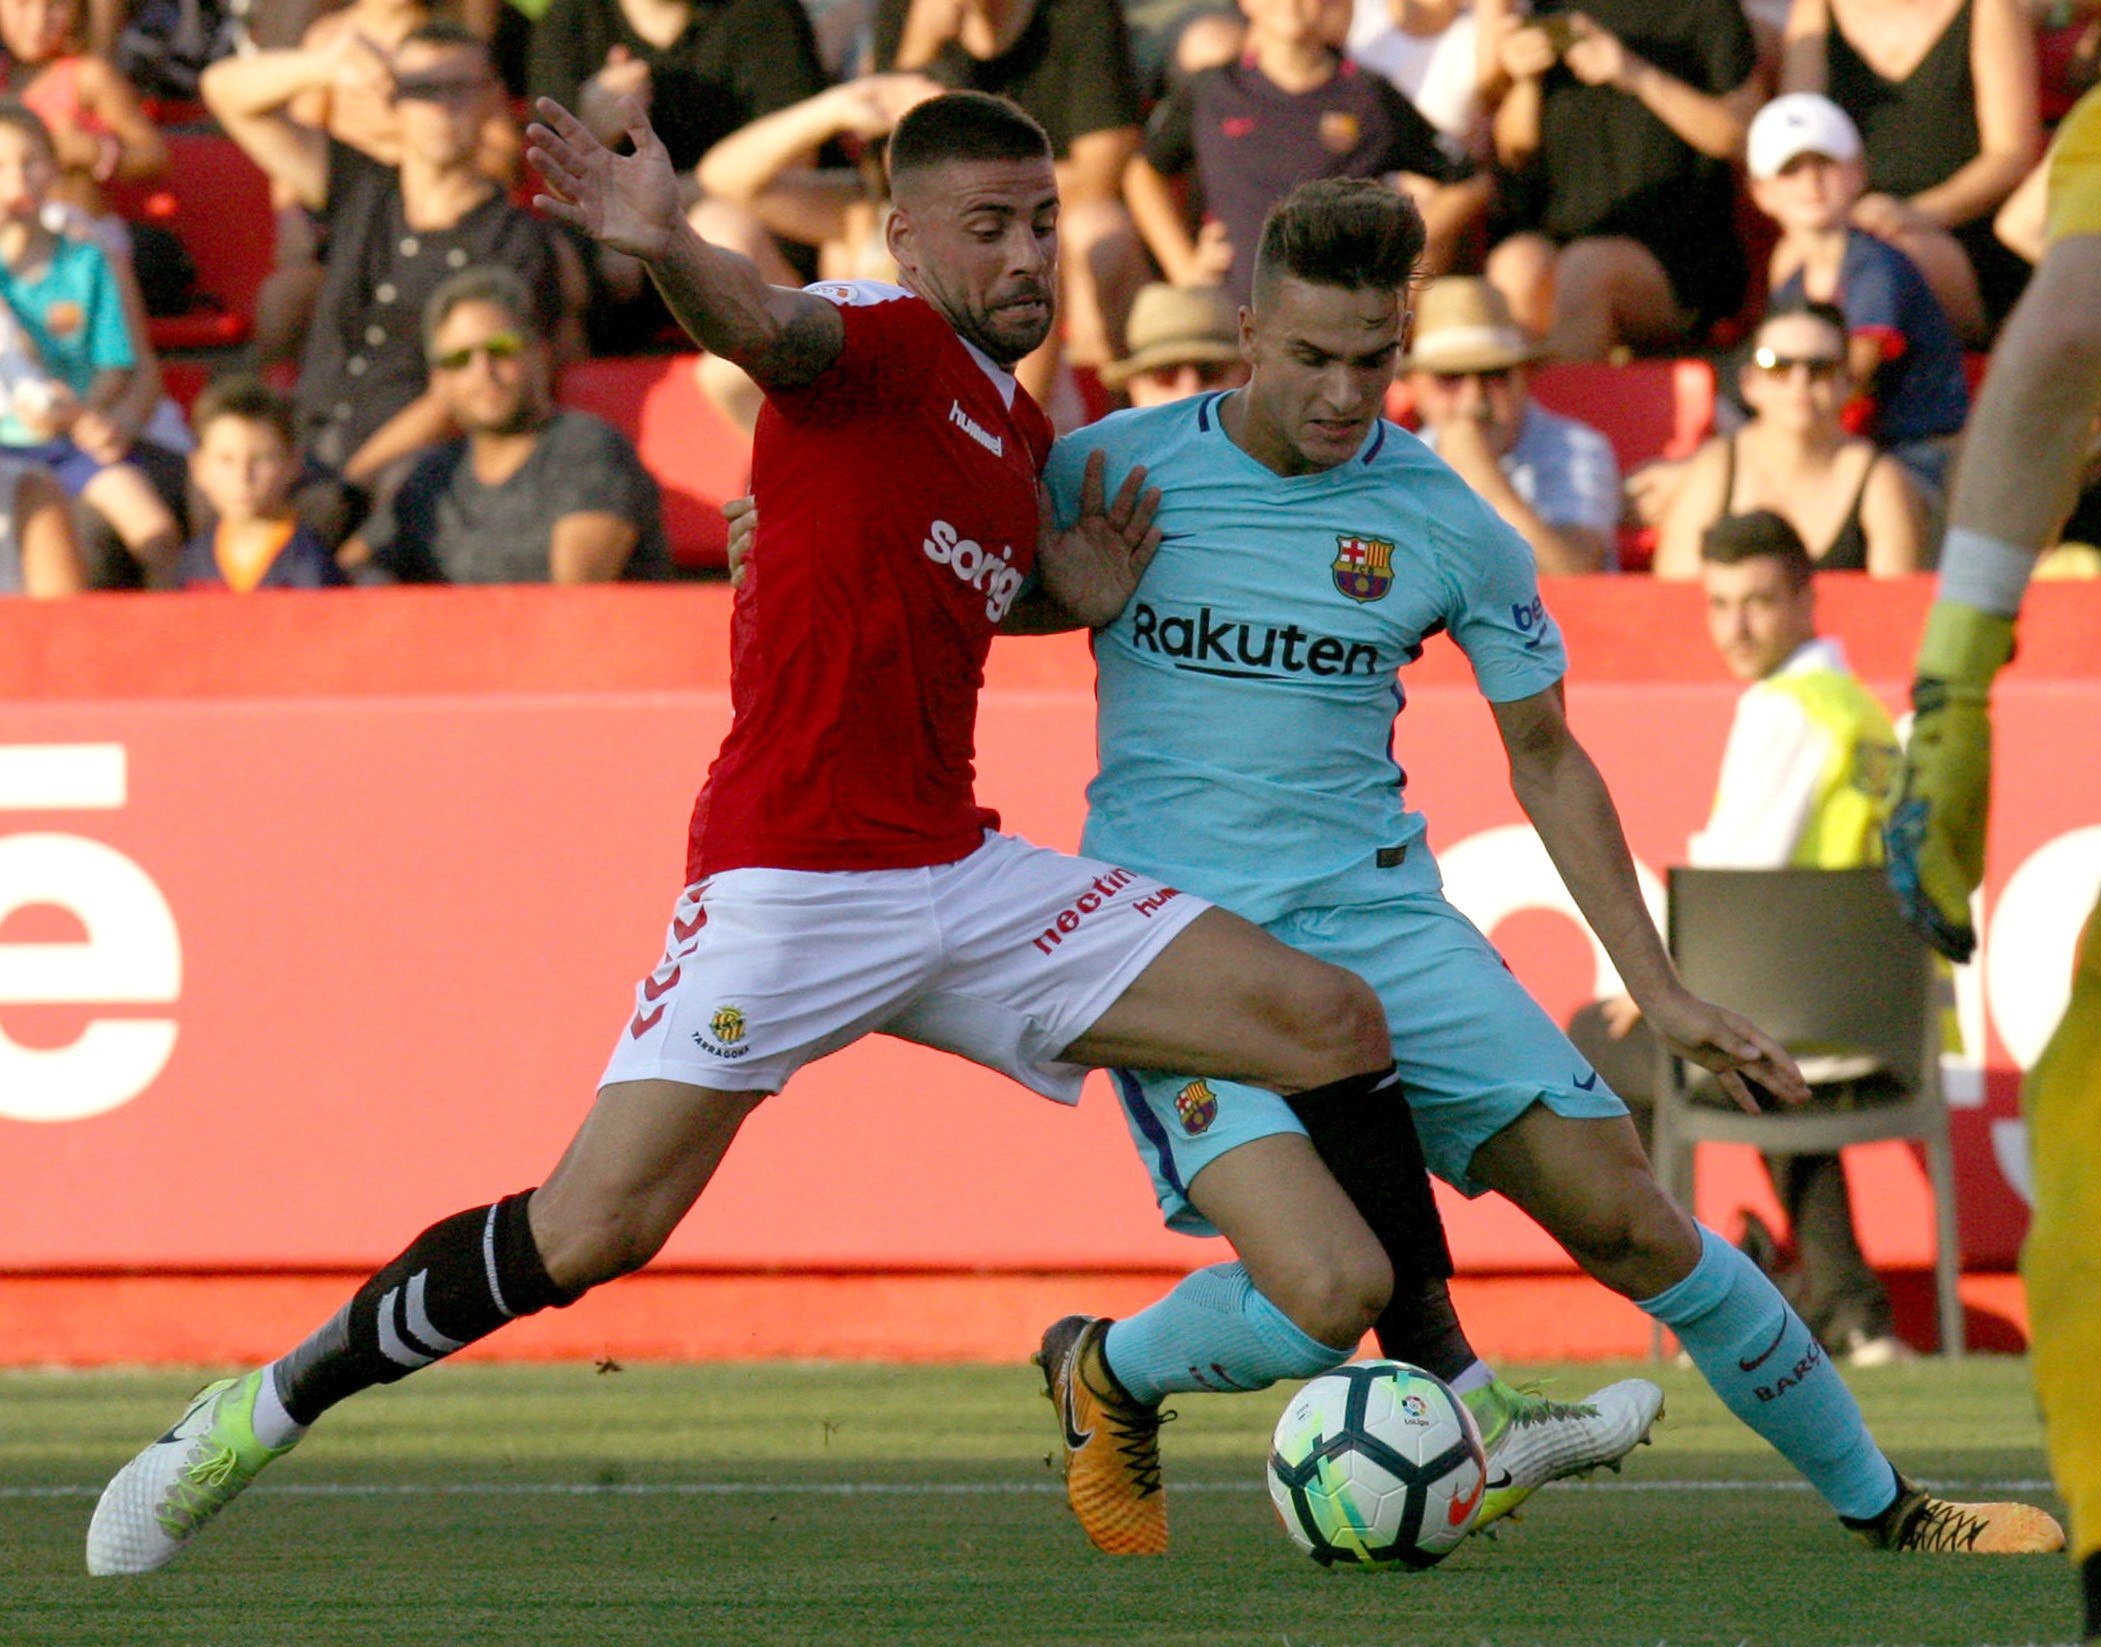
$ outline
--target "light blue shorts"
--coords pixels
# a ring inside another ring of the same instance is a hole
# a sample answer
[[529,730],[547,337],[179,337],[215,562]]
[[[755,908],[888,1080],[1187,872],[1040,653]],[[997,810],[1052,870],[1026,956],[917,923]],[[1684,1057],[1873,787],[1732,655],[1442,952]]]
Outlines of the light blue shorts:
[[[1297,949],[1355,972],[1375,988],[1389,1020],[1402,1094],[1411,1106],[1429,1167],[1434,1174],[1471,1198],[1487,1189],[1468,1172],[1476,1150],[1537,1101],[1564,1117],[1600,1118],[1624,1115],[1626,1108],[1513,975],[1489,941],[1437,891],[1372,903],[1292,912],[1268,924],[1267,931]],[[1121,1070],[1112,1073],[1131,1134],[1151,1174],[1168,1225],[1192,1234],[1216,1233],[1187,1200],[1187,1186],[1205,1165],[1237,1146],[1265,1136],[1305,1131],[1285,1100],[1267,1091],[1224,1081]]]

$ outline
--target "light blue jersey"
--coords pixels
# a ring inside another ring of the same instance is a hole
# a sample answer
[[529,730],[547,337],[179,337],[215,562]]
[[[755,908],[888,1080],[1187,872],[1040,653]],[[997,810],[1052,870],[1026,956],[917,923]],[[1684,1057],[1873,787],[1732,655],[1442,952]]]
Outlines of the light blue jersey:
[[[1088,451],[1104,448],[1110,488],[1136,463],[1161,490],[1163,544],[1123,615],[1096,637],[1100,774],[1089,788],[1088,854],[1170,881],[1262,925],[1286,943],[1359,974],[1385,1003],[1399,1076],[1432,1170],[1468,1195],[1482,1192],[1470,1166],[1478,1148],[1535,1103],[1578,1118],[1620,1115],[1624,1108],[1513,976],[1487,939],[1443,898],[1421,816],[1407,810],[1391,737],[1403,699],[1397,672],[1440,630],[1459,643],[1490,701],[1514,701],[1550,688],[1565,673],[1565,648],[1541,601],[1530,548],[1440,459],[1404,430],[1380,423],[1351,461],[1315,475],[1280,477],[1237,448],[1221,429],[1218,395],[1110,417],[1057,445],[1046,475],[1060,519],[1071,520]],[[1244,1142],[1302,1128],[1286,1101],[1256,1087],[1158,1072],[1118,1071],[1115,1086],[1169,1223],[1200,1234],[1210,1229],[1186,1193],[1205,1165]]]
[[1162,545],[1123,616],[1097,635],[1100,773],[1089,787],[1085,853],[1141,868],[1262,923],[1293,910],[1388,898],[1439,886],[1420,815],[1407,810],[1390,738],[1403,698],[1397,671],[1443,630],[1467,653],[1480,688],[1491,701],[1519,700],[1552,686],[1566,670],[1562,638],[1541,602],[1531,549],[1441,460],[1397,425],[1378,423],[1355,458],[1320,474],[1280,477],[1237,447],[1220,427],[1218,394],[1156,408],[1118,413],[1058,443],[1045,474],[1061,522],[1073,520],[1087,453],[1104,449],[1110,490],[1138,463],[1162,491]]

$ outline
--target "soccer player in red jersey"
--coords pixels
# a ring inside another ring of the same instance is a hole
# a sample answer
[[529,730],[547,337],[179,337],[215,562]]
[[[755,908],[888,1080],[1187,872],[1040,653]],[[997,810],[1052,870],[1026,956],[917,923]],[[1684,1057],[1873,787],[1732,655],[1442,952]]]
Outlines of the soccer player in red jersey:
[[[547,213],[644,262],[687,331],[766,390],[753,461],[767,550],[734,609],[733,726],[694,809],[687,890],[583,1124],[545,1184],[439,1221],[374,1276],[311,1338],[268,1366],[211,1387],[102,1494],[88,1536],[90,1571],[141,1574],[174,1560],[193,1535],[328,1408],[646,1263],[703,1191],[746,1115],[804,1064],[877,1031],[952,1050],[1069,1103],[1087,1066],[1167,1068],[1240,1079],[1310,1101],[1358,1102],[1390,1081],[1390,1047],[1378,999],[1349,973],[1302,956],[1241,919],[1118,866],[1052,853],[1003,834],[971,793],[975,702],[996,630],[1101,623],[1121,609],[1158,540],[1138,471],[1106,502],[1096,461],[1074,530],[1039,540],[1038,482],[1052,430],[1010,371],[1048,335],[1056,280],[1057,194],[1048,138],[1017,108],[964,92],[924,103],[893,134],[890,244],[905,284],[778,289],[686,226],[665,151],[633,104],[630,155],[617,157],[554,103],[529,134]],[[1255,1387],[1343,1362],[1386,1302],[1392,1275],[1382,1248],[1302,1135],[1249,1144],[1201,1174],[1191,1197],[1235,1243],[1244,1264],[1199,1272],[1155,1305],[1163,1337],[1189,1346],[1191,1388]],[[1121,1398],[1091,1328],[1049,1366],[1073,1456],[1070,1493],[1097,1544],[1133,1554],[1165,1548],[1153,1411]],[[1398,1176],[1429,1200],[1418,1151]]]

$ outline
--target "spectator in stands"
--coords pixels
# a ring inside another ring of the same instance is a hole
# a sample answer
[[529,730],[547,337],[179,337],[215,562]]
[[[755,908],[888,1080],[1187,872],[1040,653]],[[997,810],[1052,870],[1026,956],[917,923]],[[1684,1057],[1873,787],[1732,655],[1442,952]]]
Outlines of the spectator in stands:
[[1580,11],[1554,0],[1523,17],[1515,0],[1479,0],[1486,100],[1493,106],[1497,156],[1511,172],[1506,209],[1513,232],[1491,252],[1487,272],[1526,327],[1547,336],[1558,359],[1599,360],[1618,347],[1673,347],[1738,309],[1746,291],[1748,269],[1734,226],[1733,162],[1760,97],[1754,40],[1738,0],[1588,0]]
[[[886,244],[888,205],[881,144],[905,112],[944,88],[919,73],[862,76],[759,119],[718,142],[701,161],[696,176],[706,199],[693,221],[705,238],[714,201],[745,211],[774,237],[815,247],[819,278],[896,280],[896,267]],[[703,356],[695,365],[702,391],[732,422],[748,432],[754,428],[762,396],[747,374],[721,357]],[[811,158],[850,140],[859,150],[852,164],[812,166]],[[780,283],[798,283],[799,277],[776,257],[769,276]]]
[[[338,54],[339,71],[332,81],[295,99],[287,111],[292,119],[326,132],[350,149],[384,166],[399,165],[401,151],[390,69],[391,54],[413,32],[433,19],[432,7],[423,0],[354,0],[350,4],[325,12],[293,36],[300,49]],[[320,289],[327,234],[327,215],[289,197],[280,199],[275,268],[257,295],[254,348],[259,365],[296,362]],[[507,189],[516,181],[523,146],[518,126],[502,100],[493,100],[485,119],[477,158],[484,173]],[[496,0],[503,13],[512,8]]]
[[75,0],[0,0],[0,88],[36,112],[49,129],[60,172],[52,197],[99,215],[105,210],[101,187],[111,181],[138,182],[162,176],[168,165],[167,147],[145,112],[133,87],[106,59],[82,47]]
[[1042,125],[1052,140],[1061,201],[1061,293],[1059,330],[1018,371],[1033,395],[1048,404],[1060,358],[1095,369],[1116,356],[1130,302],[1149,273],[1142,243],[1123,200],[1124,169],[1139,145],[1141,108],[1130,42],[1118,0],[877,0],[873,24],[873,66],[880,71],[921,71],[948,88],[981,90],[1010,97]]
[[1919,500],[1902,465],[1867,440],[1848,435],[1839,417],[1852,392],[1844,314],[1829,305],[1812,303],[1768,315],[1754,334],[1752,354],[1740,372],[1741,393],[1754,415],[1741,430],[1710,439],[1691,459],[1663,518],[1653,570],[1658,577],[1688,580],[1699,576],[1701,543],[1708,530],[1725,517],[1761,510],[1777,512],[1799,532],[1819,570],[1864,570],[1884,578],[1909,574],[1921,563],[1923,526]]
[[104,251],[91,241],[53,232],[44,219],[57,170],[55,154],[40,118],[18,102],[0,99],[0,320],[7,321],[0,344],[0,377],[8,390],[8,409],[0,421],[0,443],[49,466],[65,490],[105,520],[141,566],[165,569],[181,544],[176,519],[140,468],[126,461],[159,396],[158,373],[140,371],[119,282]]
[[[383,165],[400,165],[402,149],[390,69],[393,52],[436,15],[427,0],[351,0],[350,4],[323,13],[306,28],[300,43],[303,49],[327,53],[346,40],[352,44],[342,60],[347,70],[293,101],[291,117],[321,130]],[[479,164],[491,179],[509,187],[517,178],[523,143],[517,124],[499,98],[487,109],[480,137]]]
[[[1813,568],[1799,533],[1777,513],[1762,511],[1725,518],[1707,533],[1700,552],[1710,634],[1730,672],[1748,685],[1737,703],[1708,824],[1689,841],[1688,861],[1700,867],[1848,869],[1881,862],[1882,824],[1898,746],[1888,714],[1851,672],[1838,640],[1817,636]],[[1748,1222],[1745,1249],[1769,1271],[1829,1351],[1860,1365],[1884,1364],[1912,1353],[1892,1332],[1889,1298],[1858,1246],[1843,1167],[1837,1155],[1765,1157],[1773,1183],[1792,1228],[1800,1268],[1780,1270],[1777,1244],[1754,1215]],[[1654,1104],[1657,1044],[1632,1002],[1622,997],[1586,1007],[1571,1025],[1572,1038],[1616,1092],[1629,1101],[1645,1130]]]
[[1434,127],[1447,154],[1455,159],[1484,157],[1486,132],[1477,71],[1479,49],[1477,20],[1468,0],[1355,0],[1345,46],[1351,59],[1388,79]]
[[1610,443],[1598,429],[1539,407],[1528,395],[1526,372],[1543,351],[1514,321],[1501,294],[1484,279],[1449,277],[1428,283],[1418,299],[1412,352],[1402,361],[1425,440],[1531,545],[1541,573],[1558,575],[1616,569],[1621,479]]
[[[1457,238],[1486,212],[1491,184],[1485,176],[1464,182],[1472,168],[1441,149],[1436,130],[1385,78],[1364,72],[1332,43],[1347,27],[1349,0],[1239,0],[1248,22],[1243,54],[1231,64],[1198,72],[1155,108],[1127,184],[1132,210],[1161,269],[1177,284],[1221,284],[1236,304],[1249,302],[1255,249],[1269,208],[1300,184],[1318,177],[1383,177],[1396,174],[1422,207],[1431,245],[1425,260],[1432,269],[1448,264]],[[1194,174],[1208,220],[1202,238],[1192,237],[1168,180]]]
[[2034,163],[2040,144],[2034,24],[2022,0],[1795,0],[1789,17],[1781,89],[1823,93],[1843,108],[1864,136],[1867,192],[1854,208],[1854,223],[1903,250],[1919,268],[1963,336],[1979,342],[2019,295],[2026,267],[1993,239],[1990,220]]
[[253,377],[220,378],[205,389],[192,411],[197,444],[189,462],[192,480],[215,517],[211,528],[194,536],[183,550],[176,581],[184,589],[222,589],[244,594],[262,588],[331,588],[347,582],[325,543],[297,518],[290,499],[301,468],[296,435],[296,410],[290,397]]
[[0,452],[0,499],[6,499],[6,507],[0,510],[0,597],[15,595],[37,598],[53,598],[76,593],[86,587],[86,573],[74,536],[65,494],[47,469],[33,461]]
[[[530,97],[551,97],[575,113],[603,141],[618,148],[626,141],[620,101],[630,93],[640,97],[676,171],[687,172],[719,141],[756,119],[815,96],[828,84],[805,7],[794,0],[553,0],[532,26],[526,76]],[[695,223],[710,243],[749,255],[775,283],[799,285],[807,278],[807,266],[791,266],[755,215],[728,203],[705,199],[695,205]],[[628,348],[669,320],[638,263],[607,252],[597,260],[625,314],[611,331],[602,322],[603,302],[595,302],[593,336],[605,347]]]
[[77,235],[91,232],[113,261],[135,269],[150,313],[177,313],[188,301],[193,272],[181,242],[162,225],[126,222],[111,211],[103,189],[112,182],[139,183],[162,177],[168,168],[167,146],[146,113],[134,88],[107,59],[81,47],[77,38],[78,20],[73,0],[0,0],[0,92],[16,97],[45,120],[61,170],[51,198],[81,215],[68,229]]
[[524,282],[508,268],[484,267],[464,270],[437,287],[423,313],[423,333],[434,389],[449,419],[465,435],[429,451],[345,549],[345,561],[386,580],[459,583],[592,582],[667,575],[669,563],[660,525],[658,487],[624,438],[597,418],[553,404],[551,349],[535,318],[536,305]]
[[1101,375],[1106,387],[1123,392],[1134,407],[1157,406],[1207,392],[1236,388],[1247,380],[1248,366],[1241,349],[1236,308],[1217,287],[1181,287],[1155,282],[1142,287],[1134,303],[1127,328],[1128,356],[1103,368]]
[[1770,102],[1752,122],[1747,148],[1752,199],[1781,229],[1770,267],[1773,308],[1798,307],[1805,299],[1836,305],[1846,318],[1851,376],[1863,395],[1848,412],[1848,426],[1867,434],[1904,464],[1925,498],[1937,500],[1944,489],[1952,446],[1968,416],[1969,398],[1960,343],[1944,311],[1915,266],[1897,248],[1851,224],[1851,211],[1865,187],[1859,133],[1841,109],[1818,94],[1794,93]]
[[[258,54],[215,63],[206,75],[207,92],[232,136],[297,197],[329,213],[333,226],[325,281],[302,360],[297,389],[303,444],[311,457],[361,492],[383,490],[421,448],[456,432],[428,375],[417,316],[443,279],[469,265],[497,263],[519,274],[533,298],[535,323],[567,353],[577,350],[585,286],[581,264],[570,242],[549,224],[510,202],[478,166],[481,131],[498,89],[485,46],[457,24],[430,23],[414,31],[393,55],[390,71],[402,149],[399,168],[378,167],[327,135],[290,119],[287,107],[303,93],[332,82],[350,48]],[[303,498],[310,519],[330,542],[348,536],[362,499],[340,487],[332,498]]]
[[533,27],[528,68],[528,95],[553,98],[572,111],[604,142],[618,145],[626,135],[619,103],[628,94],[639,95],[676,171],[690,170],[717,142],[753,120],[814,96],[827,84],[809,21],[799,0],[588,0],[553,0]]
[[[817,248],[817,274],[824,279],[895,278],[896,268],[884,240],[888,198],[881,158],[882,142],[906,112],[945,88],[921,73],[875,74],[848,81],[751,123],[711,147],[696,171],[704,196],[747,210],[778,238]],[[813,167],[810,158],[851,144],[855,152],[851,162]]]

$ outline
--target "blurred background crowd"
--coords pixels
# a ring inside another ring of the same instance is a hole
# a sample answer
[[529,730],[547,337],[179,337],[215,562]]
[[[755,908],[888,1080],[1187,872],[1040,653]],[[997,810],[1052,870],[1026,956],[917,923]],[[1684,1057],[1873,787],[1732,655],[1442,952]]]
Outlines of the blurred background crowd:
[[[722,564],[717,504],[741,490],[757,393],[728,363],[693,356],[638,268],[533,216],[520,131],[531,97],[554,96],[617,144],[624,96],[640,96],[687,187],[693,224],[782,282],[895,275],[884,254],[883,140],[904,110],[947,86],[1008,94],[1052,135],[1064,199],[1062,324],[1020,374],[1066,431],[1110,411],[1237,383],[1237,313],[1263,213],[1312,176],[1383,177],[1418,200],[1431,233],[1426,281],[1390,412],[1419,431],[1531,542],[1543,571],[1700,576],[1703,543],[1721,522],[1770,512],[1798,534],[1815,568],[1897,576],[1928,565],[1971,396],[2042,237],[2041,162],[2053,125],[2097,79],[2101,0],[1382,0],[458,0],[0,0],[0,591],[301,587],[384,581],[524,582],[709,575]],[[2049,569],[2092,574],[2101,503],[2091,491]]]

